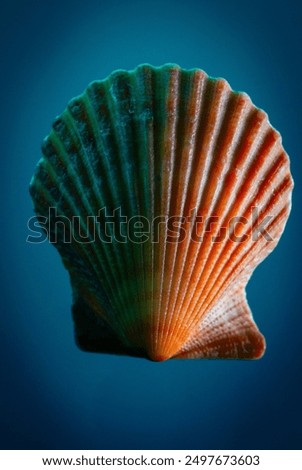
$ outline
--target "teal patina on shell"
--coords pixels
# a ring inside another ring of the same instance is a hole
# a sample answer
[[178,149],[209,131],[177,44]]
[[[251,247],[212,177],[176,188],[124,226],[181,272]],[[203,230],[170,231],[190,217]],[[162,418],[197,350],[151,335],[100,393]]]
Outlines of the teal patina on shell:
[[[69,273],[73,292],[73,309],[78,345],[88,350],[144,356],[157,361],[172,357],[186,358],[258,358],[264,353],[264,339],[254,322],[245,298],[245,287],[254,269],[276,245],[283,231],[290,209],[292,185],[288,158],[282,146],[280,135],[271,126],[265,113],[254,106],[246,94],[233,92],[225,79],[211,79],[200,69],[184,70],[172,63],[161,67],[142,65],[130,72],[118,70],[104,80],[91,83],[83,94],[71,101],[64,112],[56,119],[42,146],[43,156],[38,165],[30,187],[36,213],[47,219],[48,237],[58,250]],[[270,215],[270,220],[266,228],[269,238],[256,229]],[[258,216],[255,221],[255,206]]]

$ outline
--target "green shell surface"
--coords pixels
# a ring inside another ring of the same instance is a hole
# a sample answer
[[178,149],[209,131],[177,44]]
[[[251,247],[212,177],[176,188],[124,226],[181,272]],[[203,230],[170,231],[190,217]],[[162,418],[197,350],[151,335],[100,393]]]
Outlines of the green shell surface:
[[[185,70],[176,65],[168,64],[161,67],[142,65],[130,72],[118,70],[104,80],[92,82],[83,94],[71,100],[66,109],[54,122],[50,133],[43,142],[43,154],[31,182],[30,190],[37,216],[44,217],[48,237],[58,250],[69,273],[73,294],[73,312],[77,342],[82,348],[87,350],[147,357],[158,361],[171,358],[258,358],[264,353],[265,341],[254,322],[245,297],[245,287],[254,269],[276,245],[283,231],[290,209],[292,185],[288,158],[282,146],[280,135],[271,126],[265,113],[254,106],[246,93],[235,93],[224,79],[211,79],[200,69]],[[269,216],[264,235],[256,228]]]

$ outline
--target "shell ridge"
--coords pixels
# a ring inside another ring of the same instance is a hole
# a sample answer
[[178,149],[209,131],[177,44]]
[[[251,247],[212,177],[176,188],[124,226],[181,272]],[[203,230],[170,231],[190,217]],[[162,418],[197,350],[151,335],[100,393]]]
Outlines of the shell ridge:
[[[217,142],[216,148],[214,151],[214,155],[213,160],[220,160],[221,155],[225,154],[224,150],[227,145],[227,142],[232,139],[227,137],[229,133],[234,134],[232,127],[230,130],[228,123],[224,117],[221,129],[221,133],[220,142]],[[200,248],[197,254],[199,258],[201,253],[203,255],[204,261],[201,265],[199,264],[198,268],[201,273],[207,267],[207,260],[212,247],[210,242],[212,235],[208,235]],[[235,95],[230,95],[230,98],[234,98],[229,100],[228,107],[229,111],[225,111],[231,113],[230,116],[230,120],[232,123],[232,114],[236,124],[238,122],[242,114],[243,110],[238,114],[237,106],[239,97]],[[232,163],[232,150],[235,145],[236,147],[236,136],[234,135],[233,141],[230,145],[228,156],[226,155],[225,175],[220,176],[223,180],[226,176]],[[218,194],[212,199],[215,204],[212,213],[216,213],[217,202],[221,196],[221,192],[223,192],[223,185],[221,181],[217,186],[217,190]],[[204,237],[204,234],[207,233],[208,225],[204,224],[204,233],[200,236]],[[188,294],[186,295],[194,295],[194,293]],[[235,127],[235,124],[232,125]]]
[[[193,174],[193,189],[195,184],[198,185],[198,191],[192,196],[189,192],[189,201],[187,204],[190,208],[199,210],[202,201],[206,192],[207,178],[213,164],[212,154],[213,148],[213,136],[211,139],[206,141],[202,140],[197,151],[196,157],[205,162],[201,177],[201,180],[196,180]],[[210,127],[211,133],[215,127],[217,133],[219,124],[215,125],[216,121],[219,120],[216,112],[217,108],[212,112],[212,118],[215,124],[212,124],[211,117],[208,115],[211,104],[215,98],[217,93],[217,89],[213,80],[208,80],[207,84],[207,88],[205,91],[205,99],[203,108],[201,110],[201,117],[200,115],[201,126],[199,131],[205,135]],[[183,262],[192,267],[194,260],[192,257],[192,250],[190,250],[190,242],[188,237],[186,255]],[[196,213],[192,215],[190,237],[196,222]],[[186,295],[186,285],[183,294]],[[189,278],[187,278],[187,286],[189,283]],[[178,310],[182,308],[180,304]],[[203,158],[200,157],[201,154]]]
[[[89,247],[84,248],[90,252],[93,251],[96,253],[96,257],[90,254],[90,262],[94,269],[97,269],[96,273],[98,281],[102,280],[107,277],[112,277],[111,281],[107,285],[107,289],[112,292],[111,302],[113,302],[113,311],[119,311],[120,309],[116,303],[118,299],[120,303],[123,303],[118,291],[114,291],[114,287],[116,283],[115,278],[111,276],[112,268],[106,271],[106,276],[103,276],[105,263],[104,262],[104,258],[100,254],[100,248],[104,253],[105,259],[109,257],[111,265],[119,269],[119,262],[112,262],[112,254],[110,255],[111,251],[107,244],[103,244],[93,243],[93,247],[87,246]],[[87,213],[95,216],[95,212],[91,204],[92,200],[87,193],[81,179],[74,173],[72,165],[68,165],[68,171],[73,173],[73,182],[79,185],[79,192],[82,196],[79,200],[82,200],[87,208]],[[67,128],[72,130],[70,137],[77,141],[81,141],[81,135],[75,120],[75,115],[68,110],[64,115],[64,117],[67,121]],[[81,150],[77,158],[77,167],[81,164],[80,168],[85,168],[88,172],[88,177],[93,174],[87,170],[90,162],[87,152],[86,154],[84,145],[76,145],[76,148]],[[62,158],[66,151],[64,144],[59,135],[58,137],[62,147],[57,152]],[[100,266],[99,262],[99,258],[101,258],[103,262]],[[84,104],[80,102],[77,109],[79,111],[79,106]],[[90,181],[92,188],[94,183]],[[98,206],[94,208],[98,211]],[[76,214],[76,209],[72,212]],[[116,317],[112,321],[116,322]],[[84,221],[81,217],[81,223]]]
[[[135,162],[134,166],[135,170],[135,176],[134,181],[138,210],[137,215],[145,217],[149,215],[147,211],[148,203],[148,181],[146,178],[146,158],[147,152],[145,151],[141,141],[144,131],[141,125],[140,116],[142,101],[139,85],[137,79],[137,75],[130,74],[129,79],[131,94],[131,101],[133,104],[133,119],[131,119],[133,140],[136,143],[135,150],[133,148],[133,154],[135,158]],[[149,266],[149,251],[146,243],[143,243],[138,246],[139,266],[137,274],[138,279],[142,277],[142,283],[141,296],[138,305],[138,313],[144,311],[144,314],[148,322],[150,311],[148,291],[148,282],[145,266]],[[142,327],[141,335],[144,337],[144,341],[146,344],[146,338]],[[138,96],[137,103],[135,103],[135,96]],[[142,185],[142,191],[139,185],[140,180]],[[143,152],[140,148],[143,147]],[[129,113],[131,112],[129,108]]]
[[[171,193],[176,193],[174,198],[170,200],[169,217],[182,215],[184,200],[186,193],[186,189],[182,187],[183,191],[180,203],[181,209],[177,203],[175,209],[175,200],[178,199],[178,188],[174,192],[172,189],[177,183],[179,172],[179,168],[181,168],[183,156],[181,154],[187,137],[186,130],[188,125],[189,117],[187,116],[190,103],[188,97],[188,102],[179,98],[176,112],[177,116],[177,120],[175,128],[175,135],[174,139],[176,143],[174,151],[174,165],[171,177]],[[167,242],[165,271],[172,274],[169,276],[163,276],[163,280],[164,302],[161,308],[161,313],[163,317],[162,332],[162,349],[166,355],[169,355],[167,339],[168,341],[171,322],[172,312],[168,310],[173,282],[173,273],[177,251],[177,243],[171,243]],[[178,88],[178,96],[189,96],[192,92],[194,74],[187,72],[181,72]],[[190,173],[192,164],[188,164],[185,172]],[[169,227],[166,227],[166,236],[168,241]],[[191,143],[190,148],[193,147]]]
[[222,357],[232,359],[257,359],[261,357],[265,350],[265,340],[257,328],[246,300],[246,296],[244,288],[233,287],[228,298],[222,298],[217,306],[212,309],[200,323],[196,332],[183,347],[176,357],[181,358],[208,358],[217,359]]
[[[130,75],[127,73],[113,76],[108,84],[110,91],[109,96],[109,110],[112,120],[121,124],[113,127],[113,134],[118,155],[120,159],[119,171],[121,180],[125,181],[122,189],[124,195],[122,199],[125,203],[126,213],[130,218],[140,213],[138,203],[138,194],[133,175],[137,170],[134,156],[135,152],[133,141],[134,131],[133,118],[134,110],[131,101],[131,92]],[[122,253],[127,254],[129,249],[130,255],[128,259],[128,279],[130,279],[130,287],[126,302],[127,307],[122,316],[124,321],[125,328],[131,338],[131,342],[136,337],[140,337],[139,325],[136,321],[141,300],[140,295],[141,290],[140,287],[141,273],[139,273],[139,262],[141,246],[134,243],[129,243],[128,239],[126,244],[122,246]]]
[[[223,251],[226,241],[225,239],[225,243],[213,244],[212,250],[210,251],[216,250],[217,252],[218,247],[220,247],[220,251]],[[227,225],[226,220],[226,218],[224,218],[224,220],[221,225],[223,227]],[[193,295],[195,295],[196,291],[196,290],[198,287],[198,282],[196,282],[196,288],[192,294]],[[235,152],[235,162],[238,157],[236,154],[238,152]],[[215,270],[215,265],[209,274],[210,277],[210,273]],[[249,152],[246,157],[247,160],[249,157]],[[201,275],[204,275],[204,273],[202,270]],[[231,203],[232,199],[230,199],[229,204]],[[219,227],[217,227],[216,231],[220,229],[219,228]],[[217,235],[215,234],[217,233],[215,231],[214,236]],[[239,142],[239,147],[240,145],[240,140]],[[202,253],[202,251],[200,255],[204,254]],[[227,207],[224,209],[227,210]],[[215,212],[215,209],[214,210]]]
[[[72,112],[72,107],[70,106],[66,115],[70,126],[81,143],[78,147],[86,152],[78,157],[83,163],[88,172],[90,184],[92,189],[86,198],[85,190],[82,185],[82,193],[84,193],[84,198],[87,202],[91,215],[96,216],[98,210],[105,206],[105,201],[104,201],[94,176],[93,165],[93,151],[100,151],[99,144],[97,137],[98,132],[96,132],[97,125],[95,120],[93,107],[90,103],[89,97],[87,95],[78,101],[78,111],[80,110],[85,118],[85,128],[86,132],[82,132],[78,126],[80,125],[79,120],[83,119],[82,115],[79,117]],[[94,244],[97,255],[96,259],[100,258],[101,262],[101,270],[99,274],[101,278],[106,277],[110,277],[110,281],[111,291],[118,282],[112,274],[111,266],[117,267],[118,272],[122,272],[119,264],[119,260],[115,252],[115,245],[113,244],[110,248],[105,244],[101,244],[97,242]],[[119,299],[119,305],[122,306],[123,302],[121,297],[119,291],[115,292],[115,301]],[[74,180],[81,182],[80,178],[78,178],[71,165],[69,168],[73,175]],[[96,142],[96,149],[91,149],[88,144],[92,140],[92,136]],[[103,276],[104,266],[107,275]]]
[[[191,192],[189,188],[191,189],[190,181],[196,174],[200,175],[199,193],[202,193],[206,171],[203,170],[209,163],[209,159],[198,160],[198,156],[200,152],[200,148],[201,144],[198,140],[198,136],[202,135],[203,127],[203,115],[208,105],[206,89],[208,88],[212,89],[212,82],[209,82],[207,75],[205,73],[202,78],[202,89],[200,93],[200,101],[198,111],[198,116],[196,120],[196,133],[195,138],[196,144],[192,149],[192,153],[190,161],[190,170],[187,177],[187,186],[188,190],[185,193],[182,203],[182,215],[184,216],[190,212],[188,205],[194,208],[198,204],[195,202],[201,196],[198,194],[191,196]],[[174,266],[174,276],[176,285],[174,285],[173,296],[169,304],[169,309],[174,312],[178,296],[180,292],[180,287],[183,276],[184,268],[188,252],[189,242],[188,244],[188,236],[180,246],[185,243],[185,247],[177,250],[177,254]],[[185,224],[185,229],[188,229],[188,221]],[[192,183],[194,184],[194,179]]]
[[[224,242],[222,243],[215,243],[214,246],[213,250],[215,250],[216,254],[216,255],[214,259],[214,262],[216,258],[216,261],[213,266],[211,272],[210,271],[206,279],[209,279],[212,273],[215,273],[217,264],[217,263],[222,261],[219,257],[220,253],[224,251],[226,249],[226,245],[230,245],[228,238],[225,238]],[[252,147],[248,153],[247,153],[245,157],[245,161],[249,162],[250,158],[251,158],[250,153],[253,152],[253,151]],[[224,223],[221,225],[226,227],[228,225],[226,219],[224,219]],[[250,200],[249,198],[245,200],[248,202],[248,207],[250,207]],[[244,198],[241,202],[241,207],[244,207],[244,200],[245,202]],[[251,167],[247,166],[245,172],[249,172],[250,168]],[[256,137],[255,141],[258,146],[258,140]],[[244,176],[242,179],[244,184],[245,181]],[[247,215],[245,211],[243,215],[243,217]],[[239,212],[237,207],[237,211],[233,214],[235,215],[238,211]],[[268,163],[269,165],[270,161],[268,158]],[[257,191],[257,187],[255,187],[255,191]],[[198,284],[196,284],[197,289],[198,288]],[[206,298],[206,296],[204,293],[204,298]],[[237,201],[233,201],[234,204]],[[257,134],[259,137],[259,132]],[[242,210],[241,208],[241,214],[242,212],[243,208]],[[205,284],[205,288],[206,286],[208,284]],[[274,146],[273,149],[274,151]]]
[[[181,85],[181,74],[179,69],[168,69],[165,86],[164,103],[167,120],[162,128],[163,136],[163,155],[158,148],[158,157],[161,161],[162,171],[161,190],[160,199],[158,205],[160,212],[156,214],[165,217],[169,215],[171,199],[171,191],[173,172],[175,162],[176,140],[175,130],[177,129],[178,115],[177,110],[179,103],[179,89]],[[159,238],[160,242],[157,247],[157,268],[159,272],[158,279],[157,293],[158,297],[155,309],[156,311],[156,331],[153,345],[152,352],[154,358],[161,357],[165,352],[161,351],[162,335],[160,317],[162,313],[161,309],[163,293],[165,268],[167,249],[165,241],[167,236],[167,223],[159,225]]]
[[[206,158],[209,162],[209,165],[207,173],[207,177],[213,173],[215,158],[213,154],[215,149],[215,138],[220,131],[223,120],[224,113],[220,113],[222,104],[227,100],[229,88],[224,81],[214,83],[213,95],[210,94],[208,106],[210,106],[211,111],[208,117],[206,125],[211,131],[207,141],[202,144],[202,152],[206,154]],[[199,247],[189,242],[188,254],[190,250],[190,262],[189,260],[190,269],[183,289],[182,298],[179,302],[175,314],[179,317],[180,311],[184,312],[181,316],[182,319],[186,315],[187,311],[183,306],[189,294],[191,277],[196,259]],[[206,196],[200,195],[198,210],[198,215],[202,215],[201,210],[208,198],[207,190],[208,182],[206,182],[202,190],[202,194]],[[173,336],[178,336],[180,325],[177,325],[173,331]]]
[[[238,276],[242,279],[242,283],[246,285],[254,269],[253,264],[258,264],[260,257],[266,256],[273,250],[273,245],[269,251],[267,251],[267,245],[263,240],[260,246],[259,251],[255,256],[254,251],[252,245],[250,248],[242,257],[233,268],[231,272],[229,277],[225,279],[221,287],[215,294],[211,301],[209,303],[210,308],[215,305],[215,303],[221,292],[228,292],[228,290],[233,278]],[[287,208],[282,208],[276,217],[276,218],[268,227],[273,236],[280,234],[280,224],[282,224],[284,220],[284,216],[287,215]],[[248,263],[252,263],[252,267],[248,268],[242,267],[243,260]],[[277,242],[275,242],[274,245],[275,246]]]
[[[118,175],[117,166],[114,161],[108,157],[111,150],[114,155],[116,154],[112,137],[110,138],[112,132],[110,119],[99,119],[99,112],[95,105],[96,101],[95,93],[103,91],[103,88],[99,88],[97,89],[90,87],[88,91],[89,100],[93,115],[97,123],[97,127],[99,132],[95,135],[100,155],[104,155],[104,157],[101,161],[101,166],[104,179],[105,192],[103,191],[105,197],[101,205],[112,214],[114,210],[120,207],[122,198],[119,185],[117,184],[118,180]],[[119,244],[113,242],[111,247],[113,252],[115,263],[110,263],[113,268],[117,266],[119,279],[118,277],[117,281],[121,280],[119,288],[116,288],[115,296],[119,298],[122,306],[126,309],[127,307],[127,298],[126,285],[122,284],[124,269],[122,262],[125,258],[129,264],[129,256],[126,251],[126,257],[121,256],[121,248]],[[105,99],[103,103],[103,116],[106,116],[105,109],[109,113],[107,97],[105,95]],[[113,228],[109,223],[109,235],[114,237]],[[106,83],[102,83],[102,87],[104,87]],[[113,202],[110,204],[110,196]],[[108,245],[108,248],[106,243],[107,250],[110,251]]]
[[[207,115],[211,100],[211,96],[215,91],[214,82],[209,80],[207,76],[206,76],[199,113],[197,133],[197,139],[200,135],[200,139],[198,144],[194,150],[192,160],[192,166],[193,170],[191,174],[193,178],[192,184],[193,192],[188,191],[184,207],[184,214],[188,214],[190,208],[194,209],[197,205],[203,194],[207,172],[207,168],[210,164],[209,152],[202,152],[204,144],[204,130],[206,126],[205,119]],[[187,261],[189,253],[189,237],[186,237],[185,241],[185,247],[183,251],[178,250],[176,264],[177,271],[176,271],[175,275],[178,280],[178,284],[175,290],[177,294],[174,296],[173,309],[173,314],[178,316],[178,312],[175,307],[179,297],[185,289],[179,289],[183,278],[185,265]],[[196,188],[197,182],[194,177],[196,175],[200,176],[198,180],[198,188]],[[170,335],[174,335],[175,325],[170,331]],[[195,221],[196,214],[195,213],[190,217]],[[191,189],[190,179],[188,185]],[[189,228],[190,232],[189,235],[191,235],[191,229]],[[197,167],[195,170],[194,163]],[[199,157],[203,154],[203,158]],[[191,223],[193,225],[192,220]]]
[[[244,244],[244,248],[241,246],[235,246],[240,244],[229,243],[232,251],[228,255],[226,252],[225,256],[230,259],[235,259],[235,254],[239,251],[244,253],[254,249],[253,241],[251,236],[250,236],[253,231],[255,227],[255,221],[251,220],[251,216],[246,218],[250,221],[249,225],[243,235],[249,235],[249,241]],[[210,286],[205,286],[204,293],[204,299],[207,299],[207,301],[211,301],[209,295],[213,286],[217,287],[216,280],[223,281],[222,271],[224,265],[222,265],[221,269],[215,271],[215,266],[213,270],[215,273],[214,279],[211,282]],[[270,208],[276,206],[276,198],[272,197],[267,203],[264,208],[262,212],[259,216],[261,222],[260,215],[266,214],[266,205]],[[231,267],[233,263],[229,262],[229,269],[224,272],[226,276],[228,271]],[[208,308],[208,304],[206,304],[204,308]],[[195,306],[198,302],[196,301]],[[262,240],[260,238],[260,243]]]
[[[124,312],[123,316],[119,315],[117,319],[118,323],[123,327],[125,331],[129,329],[129,323],[131,326],[131,321],[127,324],[128,317],[126,314],[128,306],[127,301],[126,291],[126,287],[123,283],[123,269],[122,260],[125,260],[124,256],[121,256],[123,250],[120,248],[125,245],[121,245],[114,239],[107,249],[111,256],[116,262],[110,264],[117,266],[120,273],[120,284],[119,288],[115,288],[114,296],[118,296],[120,307],[117,311]],[[93,106],[87,94],[86,96],[87,98],[84,102],[88,115],[90,119],[86,121],[91,123],[92,134],[95,140],[98,141],[93,131],[97,127],[94,125],[96,117]],[[100,192],[98,187],[95,187],[95,192],[97,195],[96,202],[98,198],[101,203],[102,207],[108,207],[105,202],[101,196]],[[111,237],[115,235],[111,226]],[[96,204],[96,210],[97,212],[100,208],[98,204]],[[131,336],[135,336],[133,331]],[[93,159],[89,158],[89,162]],[[138,278],[135,275],[134,278]]]
[[[155,136],[161,137],[159,123],[157,119],[157,106],[156,85],[158,80],[157,73],[157,68],[146,65],[140,68],[142,74],[140,78],[144,88],[146,90],[142,114],[139,115],[140,122],[148,122],[148,127],[146,137],[146,143],[148,150],[148,160],[147,185],[149,186],[150,208],[147,217],[150,222],[155,219],[157,198],[156,200],[155,185],[157,184],[158,172],[157,168],[158,162],[157,153],[158,155],[158,142]],[[156,321],[155,308],[156,276],[156,256],[155,247],[153,242],[154,236],[154,228],[151,222],[150,229],[150,240],[149,247],[150,265],[149,308],[149,312],[147,320],[149,327],[149,331],[147,328],[146,348],[153,354],[152,348],[156,341]]]
[[[74,114],[72,114],[69,110],[64,114],[64,118],[66,121],[66,128],[71,130],[70,135],[70,139],[76,139],[75,142],[81,142],[81,145],[76,145],[76,148],[82,150],[78,154],[76,166],[78,170],[80,164],[81,172],[83,167],[87,172],[90,184],[94,192],[97,192],[93,179],[93,173],[90,167],[90,159],[81,136]],[[78,200],[79,201],[83,200],[83,207],[88,209],[85,211],[92,216],[95,216],[95,212],[99,209],[98,205],[95,205],[96,197],[90,197],[94,196],[93,192],[87,193],[82,183],[82,179],[78,177],[76,172],[73,169],[73,165],[68,165],[68,173],[72,175],[73,183],[75,183],[81,196]],[[103,278],[103,270],[106,265],[105,259],[112,265],[117,266],[117,263],[112,263],[112,256],[106,244],[93,243],[93,250],[96,253],[96,257],[90,259],[93,266],[98,265],[97,272],[97,277],[99,280]],[[62,137],[58,134],[58,145],[60,142],[60,148],[56,151],[62,157],[67,167],[66,150]],[[106,276],[110,277],[109,287],[110,291],[116,283],[115,278],[109,274],[111,270],[107,268],[106,271]],[[87,230],[87,224],[84,224],[82,218],[79,219],[85,230]],[[114,294],[113,301],[115,302],[119,297]],[[75,214],[76,210],[75,205],[71,213]],[[83,106],[83,102],[79,102],[79,106]],[[102,261],[100,266],[99,259],[100,257]],[[103,256],[101,253],[102,250]],[[65,188],[70,193],[70,192]]]
[[[155,214],[155,176],[156,140],[155,138],[157,122],[155,118],[156,110],[155,104],[156,100],[155,93],[156,73],[154,67],[146,67],[148,74],[143,74],[143,82],[146,93],[146,102],[144,106],[144,117],[148,123],[147,140],[148,144],[148,160],[149,166],[147,179],[150,187],[150,221],[154,220]],[[151,266],[150,281],[150,292],[149,299],[150,308],[149,312],[150,338],[146,342],[149,348],[155,343],[155,323],[154,306],[155,284],[155,252],[153,240],[154,240],[154,229],[153,224],[151,224],[150,231],[151,240],[150,247],[150,260]]]
[[[146,212],[146,216],[149,221],[154,220],[155,214],[155,177],[156,137],[155,101],[155,91],[156,73],[154,67],[146,67],[145,73],[143,73],[143,68],[141,78],[145,92],[141,94],[144,96],[143,109],[142,114],[139,115],[141,124],[142,126],[144,121],[147,123],[146,136],[147,160],[148,166],[146,173],[146,182],[149,192],[150,205]],[[149,281],[149,295],[147,296],[149,300],[148,304],[149,306],[148,321],[150,326],[149,333],[149,338],[146,339],[147,348],[151,348],[155,341],[155,322],[154,309],[155,277],[155,253],[153,239],[154,241],[154,228],[152,223],[149,231],[151,239],[147,246],[150,263],[150,271],[148,270],[150,276]]]
[[[246,264],[250,263],[249,254],[253,254],[254,245],[251,239],[250,242],[245,244],[245,248],[243,251],[241,246],[235,246],[235,249],[229,255],[229,259],[235,259],[235,252],[240,251],[241,247],[242,256],[236,265],[235,262],[230,262],[224,276],[221,276],[222,267],[220,271],[215,274],[216,276],[208,290],[205,287],[204,298],[208,302],[205,306],[206,310],[213,304],[214,300],[222,293],[224,289],[226,290],[232,279],[236,276],[240,277],[240,273],[235,267],[243,265],[243,260],[247,259]],[[269,243],[276,244],[278,240],[267,241],[263,236],[257,241],[259,250],[258,257],[261,249],[261,246]],[[268,207],[277,206],[275,202],[276,198],[272,197],[267,204]],[[284,186],[285,190],[290,188],[290,181],[282,182],[282,186]],[[251,265],[246,282],[247,282],[255,267]],[[252,220],[252,224],[248,231],[252,232],[255,226]],[[197,308],[196,305],[200,302],[198,298],[194,308]],[[274,220],[278,220],[279,212],[274,219]],[[263,214],[264,216],[267,212],[264,207]],[[211,291],[212,286],[215,286],[214,292]],[[201,307],[199,303],[198,308],[199,310]],[[215,281],[219,278],[219,282]],[[259,263],[259,258],[256,259]],[[269,231],[270,226],[269,224],[268,229]],[[208,294],[211,292],[211,296]]]
[[[181,100],[178,112],[179,118],[177,133],[177,143],[176,156],[179,161],[179,167],[180,177],[178,177],[178,172],[174,170],[173,179],[173,188],[172,193],[176,195],[172,202],[171,215],[183,217],[184,213],[185,200],[187,196],[189,179],[192,172],[193,164],[193,156],[196,144],[198,126],[199,122],[200,109],[202,101],[202,91],[207,78],[205,74],[199,74],[195,73],[188,74],[182,79],[181,96],[188,96],[188,102]],[[171,334],[171,329],[176,318],[173,318],[174,308],[174,304],[171,308],[171,302],[175,296],[175,282],[179,285],[177,277],[175,280],[175,265],[178,254],[179,247],[178,242],[167,245],[172,253],[172,262],[168,270],[171,273],[168,286],[169,296],[166,296],[165,314],[167,317],[167,321],[163,326],[166,336],[163,343],[163,348],[166,349],[168,339]],[[183,140],[180,136],[184,135]]]
[[[111,96],[112,89],[113,85],[108,80],[103,83],[104,89],[104,96],[103,109],[106,109],[105,119],[100,120],[98,111],[94,108],[99,124],[101,142],[106,156],[105,160],[106,166],[105,170],[110,183],[110,190],[114,197],[113,205],[106,203],[104,207],[109,209],[111,214],[119,207],[122,211],[123,192],[125,185],[114,184],[119,181],[121,171],[116,163],[119,154],[118,149],[118,133],[112,124],[113,115],[117,110],[113,109],[116,105],[117,100]],[[120,284],[114,295],[118,295],[122,298],[122,302],[124,309],[117,310],[117,319],[120,330],[122,326],[123,332],[129,331],[133,333],[129,336],[135,335],[130,326],[132,322],[128,321],[129,304],[134,297],[131,293],[134,288],[133,283],[125,282],[124,269],[124,264],[126,261],[131,273],[133,268],[133,264],[130,250],[125,250],[124,245],[116,240],[113,227],[110,223],[110,236],[113,237],[112,245],[112,249],[116,255],[117,264],[120,272]],[[118,74],[115,77],[120,79],[122,75]],[[132,279],[136,277],[132,275]]]

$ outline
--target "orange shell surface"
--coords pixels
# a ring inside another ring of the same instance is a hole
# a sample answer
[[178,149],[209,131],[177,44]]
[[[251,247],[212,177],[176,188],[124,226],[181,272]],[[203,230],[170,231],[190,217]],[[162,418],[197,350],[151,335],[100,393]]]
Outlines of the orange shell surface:
[[[254,269],[275,247],[282,233],[290,211],[293,182],[290,173],[288,157],[282,146],[280,134],[270,125],[267,114],[254,106],[246,93],[235,93],[224,79],[210,79],[202,70],[185,71],[173,64],[159,68],[143,65],[132,72],[118,71],[104,81],[93,82],[83,95],[72,101],[65,112],[57,119],[43,147],[44,157],[40,162],[32,182],[31,191],[37,214],[47,215],[49,206],[56,206],[65,217],[80,215],[83,221],[104,206],[111,210],[120,206],[127,217],[144,216],[153,228],[148,239],[143,243],[128,242],[107,244],[98,240],[92,245],[80,245],[73,241],[68,247],[59,239],[57,247],[70,274],[74,295],[74,316],[78,343],[83,349],[148,357],[157,361],[173,358],[260,358],[265,350],[265,341],[254,321],[246,300],[245,287]],[[152,221],[162,216],[165,222],[154,226]]]

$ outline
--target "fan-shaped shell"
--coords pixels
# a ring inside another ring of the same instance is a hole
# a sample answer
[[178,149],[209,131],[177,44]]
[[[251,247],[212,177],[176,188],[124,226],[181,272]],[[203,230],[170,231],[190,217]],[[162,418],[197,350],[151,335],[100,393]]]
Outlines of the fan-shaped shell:
[[[78,344],[84,349],[142,356],[158,361],[173,357],[186,358],[256,358],[262,356],[265,346],[264,339],[254,322],[245,298],[245,287],[254,269],[277,244],[289,215],[292,185],[288,158],[282,146],[279,133],[271,127],[266,114],[254,106],[246,94],[233,92],[225,80],[209,78],[203,71],[197,69],[186,71],[175,65],[167,65],[160,68],[143,65],[131,72],[117,71],[104,80],[91,83],[84,94],[72,100],[65,111],[55,120],[52,130],[43,143],[43,156],[38,165],[30,187],[36,213],[47,218],[48,235],[59,251],[70,275],[74,299],[73,311]],[[112,216],[105,232],[105,216]]]

